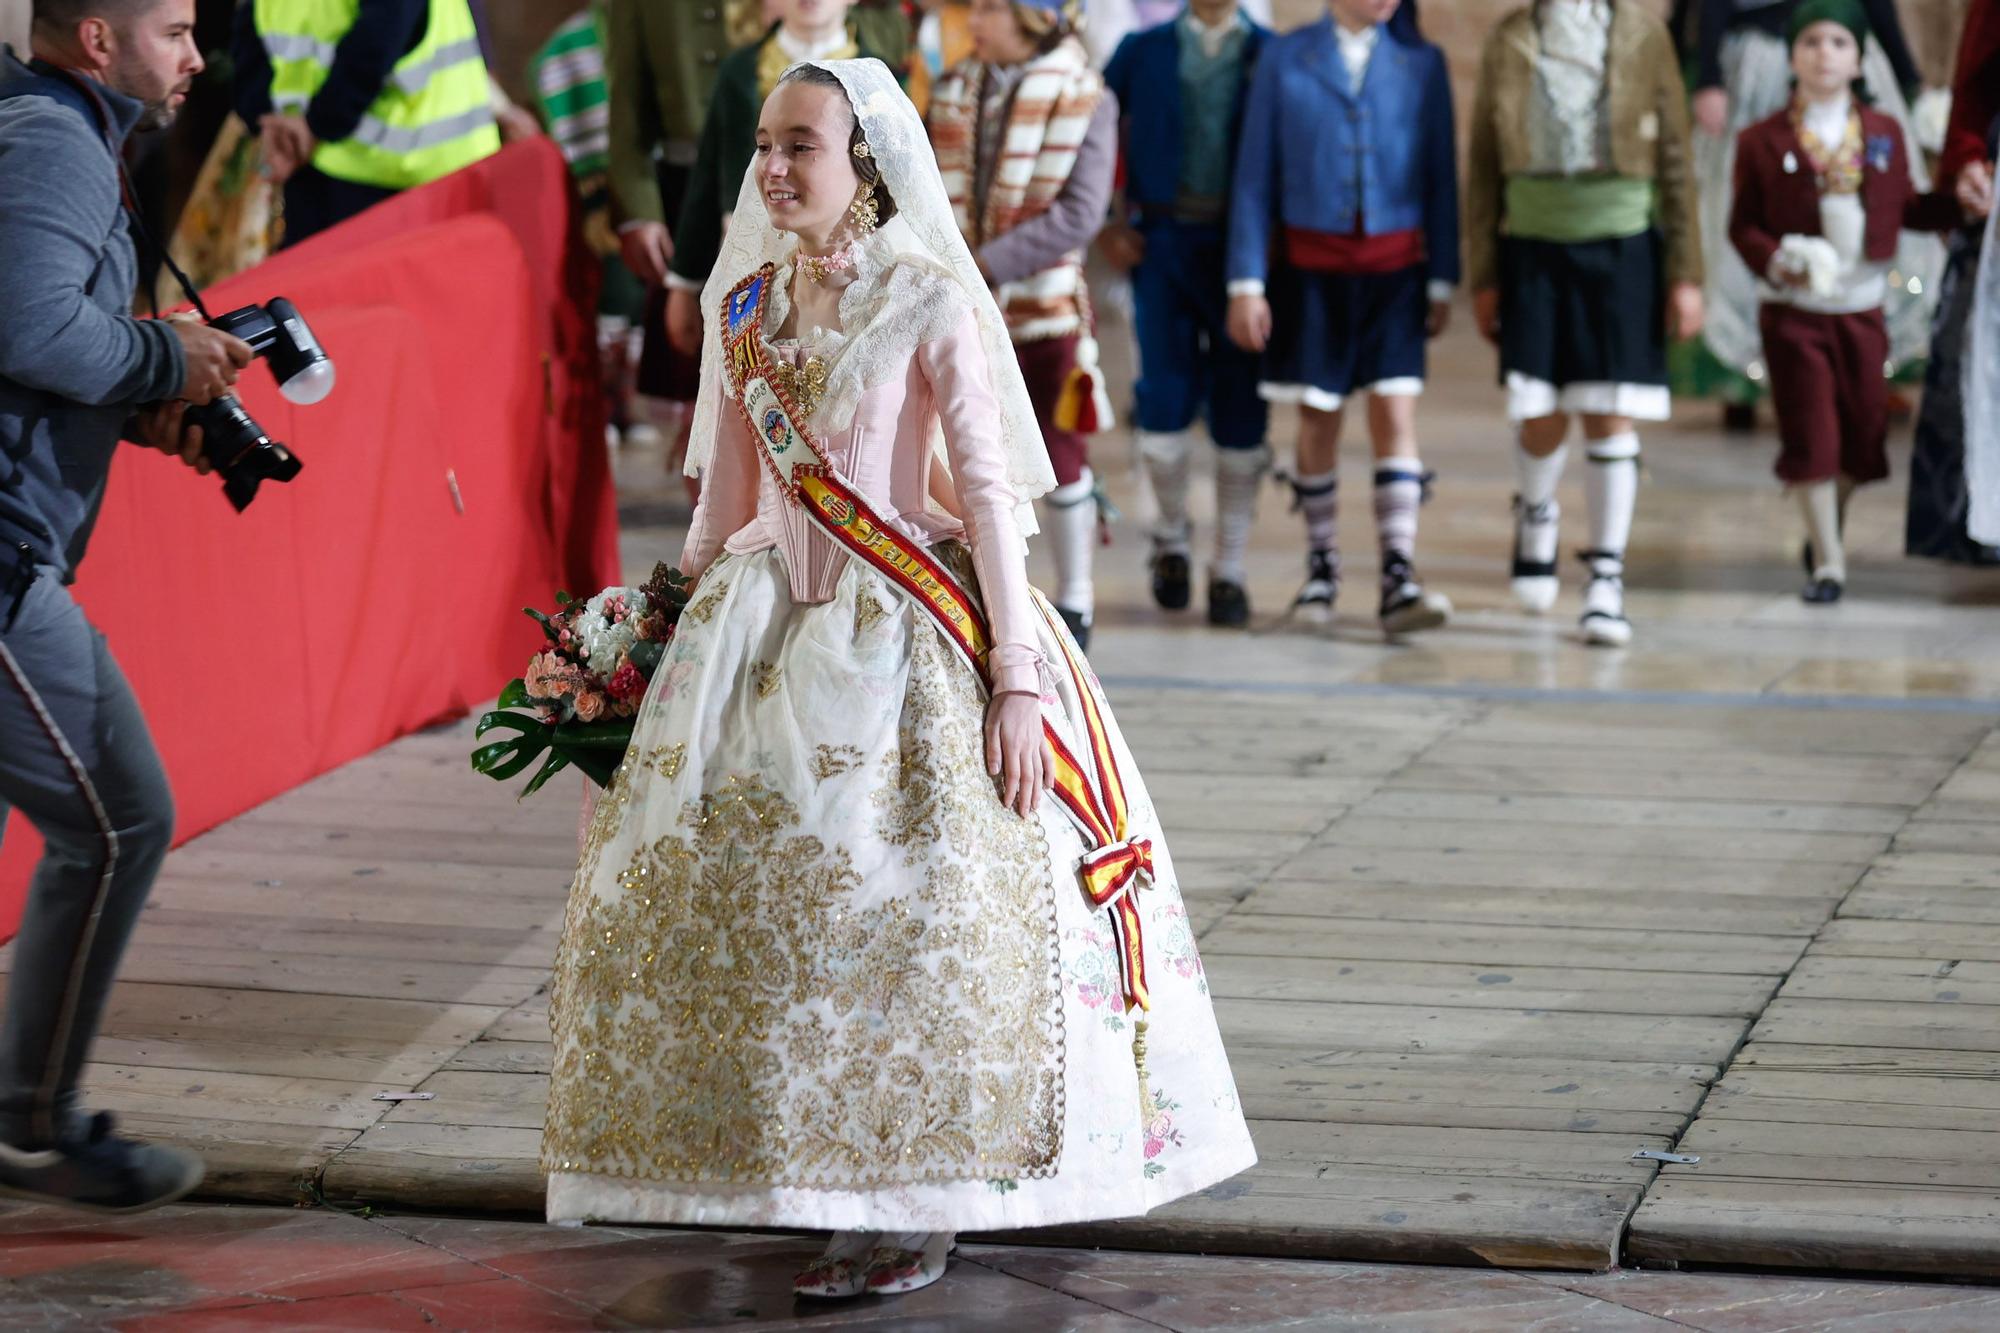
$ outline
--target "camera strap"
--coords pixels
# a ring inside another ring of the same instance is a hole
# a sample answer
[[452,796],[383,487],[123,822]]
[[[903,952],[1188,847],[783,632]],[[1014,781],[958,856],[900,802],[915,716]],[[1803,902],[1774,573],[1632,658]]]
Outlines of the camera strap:
[[[119,165],[122,201],[133,231],[170,272],[204,322],[213,322],[213,318],[192,281],[173,258],[168,247],[158,242],[146,225],[135,201],[129,176],[121,158]],[[149,289],[148,296],[155,318],[159,315],[157,296]]]

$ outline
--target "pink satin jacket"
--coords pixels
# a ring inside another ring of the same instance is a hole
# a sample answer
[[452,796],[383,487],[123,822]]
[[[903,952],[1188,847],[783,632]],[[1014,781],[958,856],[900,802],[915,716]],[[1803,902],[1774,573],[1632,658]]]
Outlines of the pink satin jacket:
[[[995,692],[1039,692],[1038,614],[1030,599],[1023,546],[1015,524],[1015,500],[1000,439],[1000,415],[974,317],[968,309],[952,332],[917,346],[904,375],[866,389],[846,430],[817,441],[832,465],[883,517],[920,545],[961,537],[970,548],[994,644],[988,667]],[[850,556],[783,494],[763,462],[736,401],[723,401],[717,438],[681,561],[682,571],[697,579],[722,551],[745,555],[777,546],[783,556],[796,603],[830,601]],[[952,475],[933,475],[931,441],[941,419]]]

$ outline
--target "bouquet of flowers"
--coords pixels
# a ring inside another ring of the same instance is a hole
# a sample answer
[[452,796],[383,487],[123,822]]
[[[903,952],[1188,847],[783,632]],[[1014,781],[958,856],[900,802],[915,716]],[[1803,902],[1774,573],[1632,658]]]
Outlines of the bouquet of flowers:
[[572,764],[601,787],[609,785],[630,742],[635,715],[687,602],[691,582],[672,567],[660,563],[644,588],[611,587],[584,601],[559,592],[553,616],[531,608],[525,612],[541,624],[548,643],[530,660],[525,675],[506,684],[496,709],[479,718],[475,734],[483,739],[492,731],[513,732],[515,738],[484,743],[471,756],[473,770],[504,782],[542,761],[521,794],[525,798]]

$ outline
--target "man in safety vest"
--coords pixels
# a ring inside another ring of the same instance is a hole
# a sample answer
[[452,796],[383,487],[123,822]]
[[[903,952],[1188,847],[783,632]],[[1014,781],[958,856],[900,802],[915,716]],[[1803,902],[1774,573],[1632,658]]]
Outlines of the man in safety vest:
[[468,0],[252,0],[238,8],[234,44],[236,111],[261,136],[266,172],[284,187],[284,244],[290,245],[328,228],[403,189],[427,183],[493,154],[502,142],[489,98],[489,80]]

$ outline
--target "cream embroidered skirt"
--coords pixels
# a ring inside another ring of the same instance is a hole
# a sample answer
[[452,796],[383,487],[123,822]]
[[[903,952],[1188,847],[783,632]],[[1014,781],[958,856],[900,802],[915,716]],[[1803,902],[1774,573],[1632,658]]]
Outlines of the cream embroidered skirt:
[[[1108,720],[1131,800],[1133,836],[1154,839],[1157,879],[1138,891],[1151,992],[1143,1092],[1107,916],[1083,895],[1074,868],[1084,845],[1051,801],[1030,821],[1003,808],[984,763],[982,698],[972,669],[919,609],[871,568],[851,560],[830,603],[795,605],[777,551],[720,558],[701,581],[643,706],[624,769],[595,812],[569,903],[551,999],[555,1054],[543,1149],[550,1219],[913,1231],[996,1229],[1135,1215],[1238,1173],[1256,1160],[1216,1027],[1196,944],[1151,803],[1122,739]],[[933,548],[972,586],[962,547]],[[1063,678],[1057,691],[1076,718],[1075,686]]]

